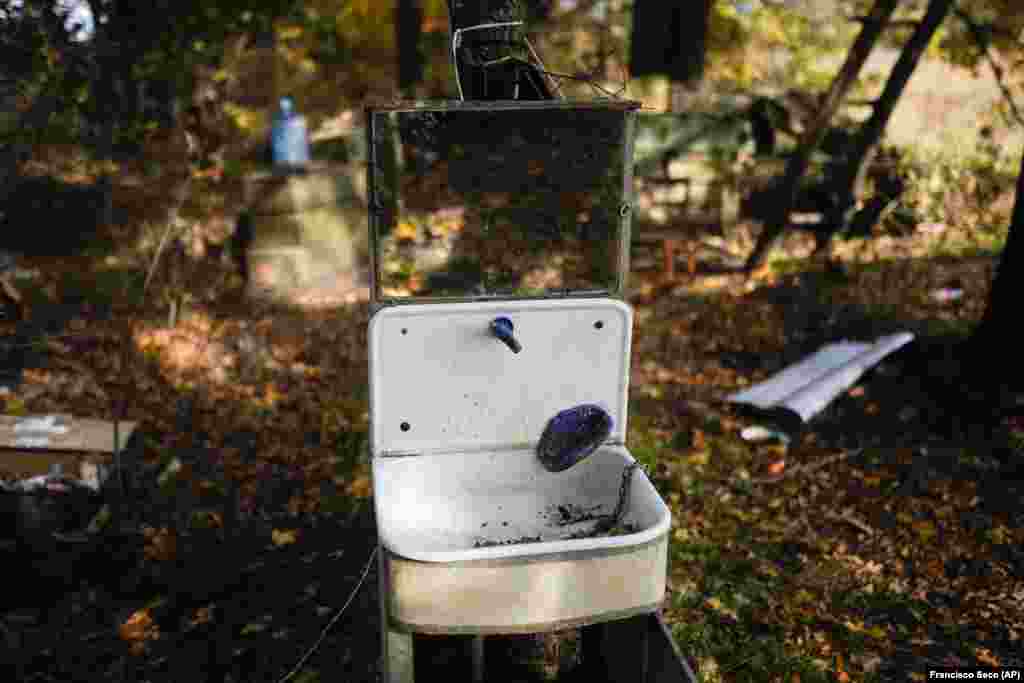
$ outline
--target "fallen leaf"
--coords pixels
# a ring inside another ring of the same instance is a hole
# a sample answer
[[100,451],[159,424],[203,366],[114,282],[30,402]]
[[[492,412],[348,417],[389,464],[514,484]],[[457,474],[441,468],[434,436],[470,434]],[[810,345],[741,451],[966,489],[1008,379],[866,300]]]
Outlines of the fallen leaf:
[[240,635],[244,636],[249,635],[254,633],[258,633],[267,629],[266,625],[258,622],[252,622],[246,624],[241,631]]
[[354,497],[364,498],[370,495],[372,488],[370,478],[365,475],[359,475],[350,482],[347,487],[347,494]]
[[975,654],[981,663],[993,667],[997,667],[1001,666],[1001,662],[988,648],[980,647],[975,650]]
[[263,404],[269,408],[273,406],[285,397],[273,383],[268,383],[265,387],[264,391]]
[[140,641],[152,637],[155,633],[155,627],[152,617],[147,609],[141,609],[132,613],[128,618],[119,628],[119,635],[123,640],[130,641]]
[[991,529],[989,532],[989,536],[994,543],[999,544],[1006,544],[1012,541],[1012,535],[1008,528],[1004,524],[999,524]]
[[6,401],[4,411],[6,415],[21,416],[25,416],[27,413],[27,409],[24,402],[18,398],[11,398]]
[[408,240],[415,241],[419,235],[419,230],[417,226],[408,221],[402,221],[394,228],[394,235],[397,240]]
[[880,625],[876,625],[867,629],[866,632],[872,637],[879,640],[887,637],[888,635],[886,629]]
[[885,631],[879,627],[866,627],[864,623],[860,621],[847,620],[842,623],[852,631],[859,633],[865,633],[877,638],[881,637],[885,635]]
[[919,521],[916,521],[912,524],[912,528],[916,531],[919,537],[926,542],[929,541],[937,535],[937,530],[935,524],[928,520],[923,520]]
[[836,679],[842,683],[846,683],[850,680],[848,675],[844,669],[842,656],[837,654],[835,658],[835,668],[837,675]]
[[709,451],[705,449],[701,450],[698,450],[692,453],[689,457],[689,462],[694,465],[706,465],[709,461]]
[[196,611],[195,618],[195,623],[202,624],[212,621],[214,614],[214,605],[202,607]]
[[776,460],[768,465],[767,469],[768,473],[774,476],[778,476],[784,471],[785,467],[785,460]]
[[704,605],[717,613],[721,616],[733,621],[738,621],[738,616],[734,609],[726,607],[717,597],[710,597],[705,600]]
[[275,546],[279,547],[292,544],[297,541],[298,534],[297,530],[284,530],[272,529],[271,540]]
[[156,561],[169,561],[175,558],[177,549],[176,536],[173,531],[167,528],[163,528],[158,530],[147,530],[147,534],[148,542],[144,549],[144,554],[148,559]]

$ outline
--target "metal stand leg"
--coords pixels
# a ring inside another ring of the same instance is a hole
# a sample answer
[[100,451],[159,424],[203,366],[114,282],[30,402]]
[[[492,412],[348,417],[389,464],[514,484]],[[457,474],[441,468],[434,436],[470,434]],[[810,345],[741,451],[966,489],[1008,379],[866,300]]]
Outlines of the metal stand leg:
[[414,683],[414,657],[413,634],[393,630],[390,625],[390,619],[387,608],[387,597],[389,593],[387,552],[383,545],[378,544],[378,566],[381,615],[382,643],[382,664],[381,679],[382,683]]
[[472,640],[472,679],[473,683],[483,683],[485,672],[484,643],[484,636],[475,636]]
[[626,619],[602,623],[582,628],[583,656],[587,672],[594,676],[603,671],[602,680],[607,680],[611,683],[635,683],[647,681],[648,673],[647,615],[640,615]]
[[700,683],[673,639],[671,632],[659,615],[651,614],[647,618],[648,630],[648,669],[649,677],[646,683]]
[[403,633],[389,629],[386,635],[387,643],[385,683],[414,683],[414,663],[413,635],[409,633]]

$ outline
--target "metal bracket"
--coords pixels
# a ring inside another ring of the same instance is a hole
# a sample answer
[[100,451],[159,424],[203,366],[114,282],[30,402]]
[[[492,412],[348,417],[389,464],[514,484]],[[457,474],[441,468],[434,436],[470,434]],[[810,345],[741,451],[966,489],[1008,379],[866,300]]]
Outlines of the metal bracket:
[[498,22],[474,25],[454,30],[452,40],[452,56],[457,88],[460,101],[465,100],[460,78],[458,64],[457,49],[461,46],[463,33],[476,30],[511,27],[524,25],[524,21],[511,21],[509,22]]
[[[460,101],[466,101],[461,84],[461,80],[459,72],[457,50],[462,45],[462,35],[467,32],[479,30],[523,26],[524,22],[519,20],[506,22],[496,22],[474,25],[454,30],[452,37],[452,62],[454,69],[457,88]],[[527,37],[522,37],[531,55],[539,67],[541,72],[561,99],[565,98],[558,83],[547,73],[541,60]]]

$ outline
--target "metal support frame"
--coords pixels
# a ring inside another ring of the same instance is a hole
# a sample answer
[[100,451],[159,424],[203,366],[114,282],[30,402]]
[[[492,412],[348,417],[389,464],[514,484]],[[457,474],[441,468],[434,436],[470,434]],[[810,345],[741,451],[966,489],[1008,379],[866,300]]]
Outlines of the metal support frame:
[[[581,627],[582,673],[590,680],[599,680],[611,683],[697,683],[698,679],[675,643],[667,626],[656,612]],[[388,624],[385,628],[385,649],[380,680],[384,683],[415,683],[415,634],[393,630]],[[468,669],[473,683],[484,683],[487,675],[485,656],[485,636],[478,635],[469,637],[470,660]],[[386,608],[382,616],[387,619]]]

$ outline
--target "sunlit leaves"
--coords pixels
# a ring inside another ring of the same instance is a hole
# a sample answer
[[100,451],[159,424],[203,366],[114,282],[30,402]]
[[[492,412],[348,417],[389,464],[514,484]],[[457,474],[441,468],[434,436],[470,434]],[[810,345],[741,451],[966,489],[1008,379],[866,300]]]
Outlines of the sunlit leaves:
[[145,651],[147,641],[153,640],[159,636],[159,629],[148,609],[140,609],[130,614],[126,620],[119,625],[118,634],[122,640],[127,641],[133,654],[140,654]]
[[287,530],[272,529],[271,538],[272,544],[276,547],[280,547],[296,543],[298,539],[298,531],[293,529]]
[[177,535],[175,531],[166,527],[159,528],[147,527],[143,530],[146,541],[145,557],[153,561],[162,562],[173,561],[177,556]]

